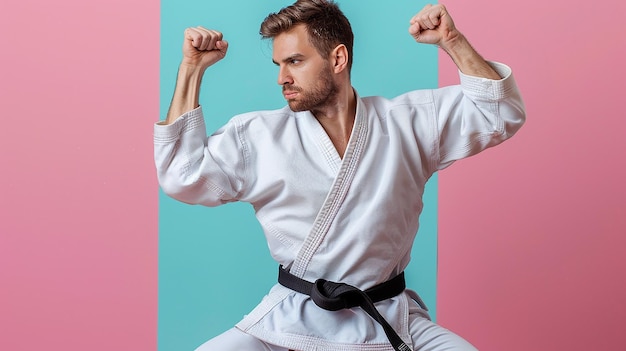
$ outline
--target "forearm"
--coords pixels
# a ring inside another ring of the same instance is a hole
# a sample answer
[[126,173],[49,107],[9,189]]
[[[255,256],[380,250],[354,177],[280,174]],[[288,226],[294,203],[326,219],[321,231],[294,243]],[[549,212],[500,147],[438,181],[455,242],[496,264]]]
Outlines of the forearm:
[[181,64],[179,68],[176,85],[172,100],[164,124],[171,124],[179,117],[185,113],[197,108],[199,105],[199,95],[202,78],[205,69],[195,66]]
[[467,75],[472,76],[496,80],[503,78],[490,66],[482,56],[481,57],[461,33],[450,42],[440,46],[453,60],[461,72]]

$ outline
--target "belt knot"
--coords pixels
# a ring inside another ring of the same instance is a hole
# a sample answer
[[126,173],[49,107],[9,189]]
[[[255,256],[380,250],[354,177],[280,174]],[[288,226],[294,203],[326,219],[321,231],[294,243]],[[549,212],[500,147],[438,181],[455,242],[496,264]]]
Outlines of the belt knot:
[[411,351],[389,324],[377,310],[374,303],[380,301],[393,297],[401,293],[405,288],[405,282],[403,273],[388,281],[365,291],[359,289],[351,285],[345,283],[329,281],[324,279],[318,279],[313,283],[305,280],[293,275],[280,265],[278,280],[281,285],[303,294],[309,295],[316,305],[324,310],[335,311],[355,307],[360,307],[377,322],[381,325],[388,339],[396,351]]

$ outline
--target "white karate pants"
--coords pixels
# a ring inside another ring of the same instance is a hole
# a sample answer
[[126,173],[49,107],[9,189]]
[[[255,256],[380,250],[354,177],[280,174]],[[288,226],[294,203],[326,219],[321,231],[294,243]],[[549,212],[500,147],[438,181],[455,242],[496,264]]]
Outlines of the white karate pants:
[[[418,316],[411,321],[410,332],[413,342],[414,351],[478,351],[475,347],[461,337],[427,319],[419,307],[414,307],[419,310],[411,310],[410,315]],[[195,350],[198,351],[288,351],[288,349],[279,346],[268,344],[235,328],[232,328],[224,333],[208,341]]]

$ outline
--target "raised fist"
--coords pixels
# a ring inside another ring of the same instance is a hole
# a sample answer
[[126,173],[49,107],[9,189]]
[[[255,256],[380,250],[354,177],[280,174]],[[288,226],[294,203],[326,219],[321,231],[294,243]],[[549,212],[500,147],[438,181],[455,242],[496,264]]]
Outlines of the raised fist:
[[186,64],[206,68],[212,65],[225,57],[228,47],[227,41],[223,40],[223,34],[214,30],[210,30],[200,26],[187,28],[184,33],[183,54],[183,64]]
[[459,34],[450,15],[443,4],[427,5],[410,20],[409,32],[414,39],[419,43],[431,44],[443,46],[458,36]]

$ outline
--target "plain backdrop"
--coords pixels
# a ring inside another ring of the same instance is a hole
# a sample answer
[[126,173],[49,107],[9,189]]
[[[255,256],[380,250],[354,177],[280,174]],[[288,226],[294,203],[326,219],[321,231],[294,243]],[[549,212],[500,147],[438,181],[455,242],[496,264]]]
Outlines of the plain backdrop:
[[[188,350],[237,321],[274,282],[275,269],[249,207],[239,204],[210,209],[180,204],[163,197],[156,182],[152,157],[152,124],[164,115],[173,87],[182,30],[189,25],[215,25],[232,36],[230,56],[208,74],[202,101],[220,101],[207,128],[213,129],[237,112],[282,106],[268,44],[258,39],[258,25],[266,14],[290,2],[225,1],[60,1],[8,0],[0,3],[0,105],[3,116],[0,135],[0,350],[156,350]],[[529,120],[519,134],[505,144],[446,169],[430,184],[425,212],[409,283],[427,298],[439,323],[461,334],[483,350],[617,350],[626,343],[622,325],[626,316],[625,197],[626,110],[623,103],[626,55],[621,24],[626,5],[616,0],[595,4],[578,1],[449,1],[445,2],[457,24],[484,57],[511,65],[526,102]],[[354,84],[361,95],[395,95],[405,90],[457,83],[456,69],[442,52],[414,45],[406,33],[408,19],[425,3],[405,0],[389,2],[344,0],[339,3],[353,22],[356,34]],[[219,288],[212,280],[222,279],[230,268],[247,281],[229,281],[236,289]],[[247,282],[255,287],[247,292],[236,287]]]

